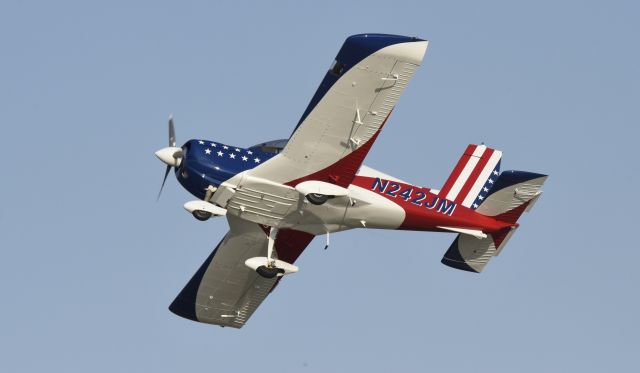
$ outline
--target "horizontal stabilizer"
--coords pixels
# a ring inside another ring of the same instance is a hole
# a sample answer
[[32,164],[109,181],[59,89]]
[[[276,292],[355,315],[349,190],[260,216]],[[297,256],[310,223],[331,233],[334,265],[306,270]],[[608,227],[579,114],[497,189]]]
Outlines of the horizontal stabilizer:
[[482,271],[492,256],[497,256],[515,230],[515,228],[505,230],[496,234],[484,235],[487,237],[479,239],[473,236],[466,234],[459,234],[447,251],[441,261],[444,264],[450,267],[466,271],[478,273]]
[[541,188],[543,184],[547,179],[547,175],[523,171],[503,171],[495,181],[493,188],[487,194],[482,197],[482,202],[476,211],[484,215],[493,217],[506,222],[515,223],[523,212],[529,211],[542,193]]

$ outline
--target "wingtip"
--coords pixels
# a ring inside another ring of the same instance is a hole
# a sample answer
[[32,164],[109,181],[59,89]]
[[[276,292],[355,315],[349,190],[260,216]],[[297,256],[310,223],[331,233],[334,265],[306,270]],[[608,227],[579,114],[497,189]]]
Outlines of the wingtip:
[[178,296],[168,307],[169,311],[176,315],[181,317],[192,321],[199,322],[196,316],[195,312],[195,308],[193,304],[186,302],[182,301]]

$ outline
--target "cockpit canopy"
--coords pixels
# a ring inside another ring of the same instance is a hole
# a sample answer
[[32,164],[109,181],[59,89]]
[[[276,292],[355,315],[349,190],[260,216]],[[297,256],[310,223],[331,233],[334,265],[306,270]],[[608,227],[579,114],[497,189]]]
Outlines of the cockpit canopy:
[[255,149],[267,153],[271,153],[276,154],[280,153],[287,143],[289,139],[280,139],[276,140],[273,140],[258,144],[250,147],[249,149]]

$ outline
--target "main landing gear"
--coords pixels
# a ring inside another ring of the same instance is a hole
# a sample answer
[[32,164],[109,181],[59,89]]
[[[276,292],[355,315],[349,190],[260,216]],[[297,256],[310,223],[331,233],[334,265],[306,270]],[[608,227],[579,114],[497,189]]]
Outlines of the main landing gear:
[[265,278],[270,279],[275,277],[279,274],[284,274],[284,270],[279,268],[273,267],[268,267],[264,265],[257,268],[256,271],[259,275]]
[[321,205],[325,203],[329,198],[329,196],[321,194],[314,193],[310,193],[306,195],[306,199],[311,203],[315,205]]
[[194,210],[192,213],[192,214],[197,220],[201,221],[205,221],[209,219],[213,214],[207,211],[201,210]]
[[298,267],[289,263],[273,258],[275,241],[278,233],[278,229],[271,226],[269,233],[267,251],[267,257],[254,257],[246,260],[244,265],[254,270],[261,276],[265,278],[270,279],[283,276],[290,273],[294,273],[298,271]]
[[315,205],[321,205],[328,201],[331,198],[347,196],[349,194],[349,190],[343,187],[326,182],[315,180],[309,180],[300,183],[294,187],[301,194],[311,203]]
[[196,200],[185,203],[184,208],[194,216],[197,220],[201,221],[205,221],[215,216],[219,216],[226,215],[226,210],[218,206],[206,201]]

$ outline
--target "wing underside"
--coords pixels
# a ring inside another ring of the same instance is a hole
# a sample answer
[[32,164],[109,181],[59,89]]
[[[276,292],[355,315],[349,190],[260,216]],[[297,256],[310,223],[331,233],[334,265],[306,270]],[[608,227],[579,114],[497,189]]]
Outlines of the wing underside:
[[[267,236],[264,230],[257,224],[245,221],[233,216],[228,216],[230,230],[169,307],[172,312],[180,316],[194,321],[238,328],[243,326],[277,283],[278,279],[267,279],[260,276],[254,271],[245,266],[244,261],[249,258],[266,255]],[[281,230],[275,244],[276,255],[292,264],[313,238],[311,234],[290,230]]]

